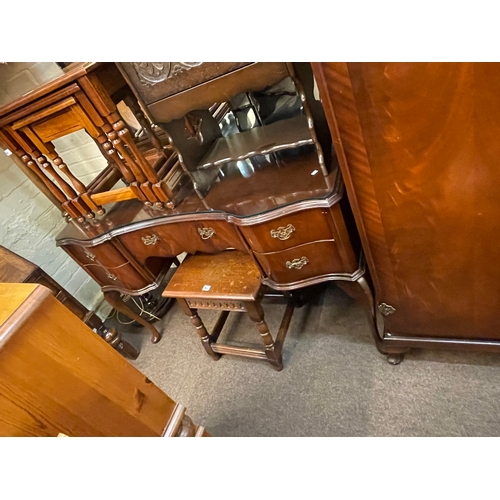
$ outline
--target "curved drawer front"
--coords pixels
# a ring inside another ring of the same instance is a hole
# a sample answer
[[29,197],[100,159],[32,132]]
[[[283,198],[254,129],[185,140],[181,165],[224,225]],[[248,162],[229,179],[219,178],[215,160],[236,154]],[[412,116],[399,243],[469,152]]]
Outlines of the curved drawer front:
[[85,247],[77,245],[64,245],[65,250],[71,254],[81,265],[94,264],[98,264],[108,268],[112,268],[120,266],[128,262],[126,258],[114,247],[112,243],[105,243],[92,247]]
[[255,253],[255,256],[261,265],[266,275],[274,281],[281,284],[290,283],[326,274],[350,272],[343,265],[335,241],[330,240],[304,244],[284,251],[268,253]]
[[132,291],[141,290],[151,284],[137,272],[131,264],[127,263],[127,264],[114,268],[109,269],[96,264],[85,265],[84,268],[88,274],[104,288],[114,288]]
[[142,289],[152,284],[138,273],[136,269],[109,243],[88,248],[75,245],[68,245],[62,246],[66,251],[101,287],[110,287],[133,291]]
[[256,252],[264,253],[287,249],[305,243],[321,240],[334,240],[336,237],[331,227],[331,215],[328,209],[311,209],[299,212],[274,219],[271,221],[252,226],[241,226],[240,229],[252,249]]
[[132,253],[139,263],[144,264],[149,257],[173,257],[185,252],[192,254],[197,252],[210,253],[217,253],[229,249],[246,250],[240,237],[232,225],[224,221],[210,220],[203,222],[186,222],[167,224],[146,229],[142,229],[118,236],[119,241]]

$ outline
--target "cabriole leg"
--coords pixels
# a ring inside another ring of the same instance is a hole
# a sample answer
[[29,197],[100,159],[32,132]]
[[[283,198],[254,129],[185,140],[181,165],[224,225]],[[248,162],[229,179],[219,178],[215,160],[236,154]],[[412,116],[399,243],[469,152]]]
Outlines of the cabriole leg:
[[408,352],[409,348],[394,349],[395,352],[389,352],[378,330],[377,318],[374,299],[370,288],[364,276],[354,282],[340,281],[336,284],[350,296],[362,304],[368,319],[371,333],[378,351],[382,354],[387,356],[387,360],[390,364],[397,365],[404,359],[404,353]]
[[131,309],[121,300],[119,292],[113,291],[107,291],[109,292],[104,292],[104,296],[107,302],[115,309],[120,312],[124,314],[131,319],[136,321],[145,327],[150,331],[152,336],[151,339],[152,343],[157,343],[161,338],[161,336],[157,329],[147,322],[144,318],[137,314]]

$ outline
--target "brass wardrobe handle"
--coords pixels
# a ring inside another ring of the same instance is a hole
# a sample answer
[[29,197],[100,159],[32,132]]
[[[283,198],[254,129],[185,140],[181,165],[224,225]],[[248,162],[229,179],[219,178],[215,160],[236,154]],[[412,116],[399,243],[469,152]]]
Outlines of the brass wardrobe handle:
[[198,228],[198,231],[202,239],[205,240],[210,238],[215,234],[215,230],[213,228],[209,227],[207,228]]

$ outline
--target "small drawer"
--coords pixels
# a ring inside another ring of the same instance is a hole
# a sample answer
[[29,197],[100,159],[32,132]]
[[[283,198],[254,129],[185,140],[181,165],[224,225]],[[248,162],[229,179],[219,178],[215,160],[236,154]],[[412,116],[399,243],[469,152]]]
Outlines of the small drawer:
[[85,265],[84,268],[89,275],[103,287],[108,287],[126,290],[133,292],[144,288],[151,283],[144,278],[134,269],[132,265],[128,263],[119,267],[111,269],[106,268],[97,264],[93,264]]
[[185,252],[192,254],[197,252],[210,253],[217,253],[229,249],[234,249],[242,251],[246,251],[241,238],[234,227],[229,222],[213,220],[208,220],[204,222],[196,222],[192,221],[186,222],[167,224],[139,230],[119,236],[120,242],[132,253],[139,263],[144,264],[149,257],[173,257]]
[[335,240],[336,238],[331,228],[332,222],[332,217],[328,209],[311,209],[277,218],[271,221],[252,226],[241,226],[240,229],[251,248],[255,251],[260,253],[277,251],[287,249],[305,243],[321,240]]
[[265,273],[269,278],[277,283],[282,284],[292,283],[313,277],[318,277],[326,274],[350,272],[344,268],[335,241],[331,240],[304,244],[284,251],[261,254],[255,252],[255,256],[261,265]]
[[112,268],[120,266],[128,262],[126,258],[110,243],[105,243],[92,247],[85,247],[77,245],[65,245],[65,249],[73,256],[73,258],[83,265],[90,264],[99,264],[107,268]]

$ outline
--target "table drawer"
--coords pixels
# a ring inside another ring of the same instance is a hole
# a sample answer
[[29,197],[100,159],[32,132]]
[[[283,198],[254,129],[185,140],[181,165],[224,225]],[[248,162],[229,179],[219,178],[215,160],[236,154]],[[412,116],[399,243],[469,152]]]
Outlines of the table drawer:
[[325,274],[350,272],[344,268],[335,240],[326,240],[303,244],[287,250],[277,252],[263,253],[259,253],[255,252],[255,256],[262,267],[266,275],[275,282],[282,284],[295,282],[313,277],[320,276]]
[[209,221],[202,222],[184,222],[168,224],[135,231],[119,236],[119,240],[134,256],[140,264],[144,264],[149,257],[173,257],[185,252],[192,254],[199,252],[214,254],[229,249],[236,249],[242,251],[247,251],[240,236],[232,225],[224,221]]
[[151,283],[144,278],[143,278],[131,264],[128,263],[116,268],[108,269],[98,264],[90,264],[83,266],[85,270],[99,285],[105,289],[107,287],[133,291],[141,290]]
[[257,252],[261,253],[277,251],[287,249],[301,244],[321,240],[336,240],[332,227],[331,215],[328,209],[311,209],[277,218],[264,223],[252,226],[241,226],[240,229],[252,249]]
[[65,245],[66,251],[70,253],[74,259],[78,261],[81,265],[94,264],[98,264],[108,268],[112,268],[120,266],[127,263],[128,261],[113,245],[112,243],[103,243],[103,244],[91,247],[85,247],[77,245]]

